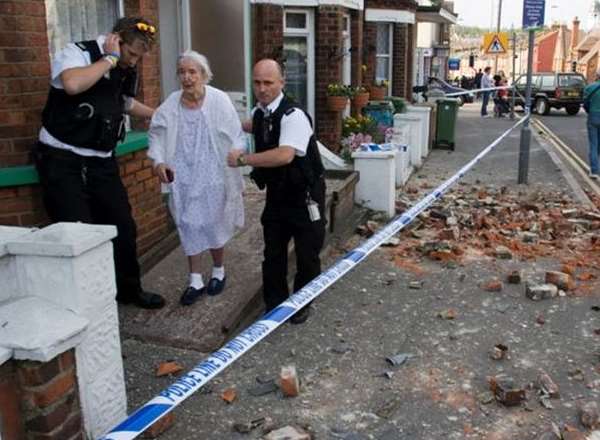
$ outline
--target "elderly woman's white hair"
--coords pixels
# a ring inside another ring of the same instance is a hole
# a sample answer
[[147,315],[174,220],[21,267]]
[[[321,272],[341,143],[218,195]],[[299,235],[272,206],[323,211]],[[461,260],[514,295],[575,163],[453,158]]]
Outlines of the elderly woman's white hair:
[[203,55],[193,50],[187,50],[180,55],[177,62],[178,66],[183,60],[189,60],[195,63],[201,71],[205,74],[206,78],[206,83],[209,83],[213,79],[213,74],[211,69],[207,58]]

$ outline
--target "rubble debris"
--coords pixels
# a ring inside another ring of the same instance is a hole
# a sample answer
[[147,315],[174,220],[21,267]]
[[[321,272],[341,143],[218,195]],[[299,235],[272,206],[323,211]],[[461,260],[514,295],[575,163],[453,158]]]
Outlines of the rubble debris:
[[231,404],[236,399],[237,395],[235,388],[229,388],[225,390],[224,390],[221,396],[222,399],[229,404]]
[[542,394],[544,394],[552,398],[560,398],[560,394],[558,386],[548,374],[542,371],[538,375],[537,381],[537,385]]
[[520,284],[522,281],[522,272],[519,270],[514,270],[508,274],[507,278],[507,282],[510,284]]
[[154,423],[145,430],[142,435],[143,438],[148,438],[152,439],[157,438],[172,427],[175,422],[175,415],[173,412],[169,412]]
[[600,428],[600,413],[598,405],[595,401],[584,402],[580,407],[580,418],[581,422],[586,428],[594,430],[595,429]]
[[506,406],[515,406],[520,404],[527,399],[525,389],[516,387],[513,378],[505,375],[498,375],[489,379],[490,388],[498,401]]
[[460,229],[457,227],[449,227],[451,228],[446,228],[442,230],[438,233],[437,238],[441,240],[452,240],[456,241],[460,239]]
[[393,366],[399,366],[406,362],[408,360],[415,356],[414,355],[409,353],[401,353],[396,355],[385,358],[387,359],[385,360]]
[[495,248],[494,254],[496,258],[503,259],[512,259],[513,255],[511,251],[508,247],[504,246],[499,246]]
[[390,418],[401,406],[403,404],[404,400],[398,397],[394,397],[386,402],[379,408],[374,413],[379,417],[386,419]]
[[400,242],[401,242],[399,238],[395,237],[390,237],[388,240],[383,243],[382,242],[382,246],[387,247],[395,247],[399,246]]
[[272,379],[265,381],[258,381],[257,377],[257,385],[247,390],[249,394],[255,397],[258,397],[269,394],[278,390],[278,387],[274,380]]
[[541,284],[539,285],[527,285],[526,290],[526,296],[530,299],[534,301],[538,301],[546,299],[555,298],[558,294],[558,289],[556,285],[550,284]]
[[480,393],[478,396],[478,400],[481,404],[486,405],[491,403],[494,401],[495,397],[494,393],[490,391],[485,391],[487,392]]
[[545,317],[541,313],[537,315],[536,319],[536,323],[540,325],[544,325],[546,321],[545,322]]
[[445,310],[438,313],[437,316],[442,319],[449,320],[454,320],[457,316],[457,312],[455,309],[451,308],[446,310]]
[[352,351],[352,348],[348,342],[340,342],[331,349],[332,352],[338,354],[344,354],[350,351]]
[[167,361],[160,364],[157,369],[155,375],[156,377],[160,377],[173,374],[176,374],[183,371],[183,367],[173,361]]
[[570,379],[583,382],[585,379],[584,372],[579,368],[574,368],[568,372],[568,375]]
[[554,271],[547,271],[545,275],[545,282],[548,284],[552,284],[558,287],[559,289],[567,291],[573,289],[573,282],[570,275],[562,272]]
[[530,232],[526,231],[527,232],[523,232],[520,234],[521,240],[525,243],[533,243],[537,242],[539,237],[537,233]]
[[485,290],[489,292],[498,292],[502,291],[503,287],[503,283],[499,280],[497,279],[493,279],[486,282],[481,286],[483,290]]
[[305,431],[299,428],[294,427],[290,426],[288,426],[272,431],[264,437],[264,440],[311,440],[311,436]]
[[282,366],[280,374],[280,387],[284,396],[287,397],[294,397],[298,396],[300,391],[300,387],[299,380],[297,374],[296,367],[292,365],[288,366]]
[[493,348],[491,354],[492,359],[496,360],[507,359],[509,358],[508,351],[508,346],[507,346],[503,344],[496,344]]
[[574,209],[563,209],[561,212],[564,218],[573,218],[577,216],[578,214],[578,209],[572,208]]
[[268,418],[263,417],[244,423],[233,423],[233,430],[239,433],[243,433],[244,434],[249,433],[253,430],[260,426],[264,426],[268,419]]
[[413,281],[409,282],[409,289],[419,290],[422,289],[424,283],[420,280],[416,281]]

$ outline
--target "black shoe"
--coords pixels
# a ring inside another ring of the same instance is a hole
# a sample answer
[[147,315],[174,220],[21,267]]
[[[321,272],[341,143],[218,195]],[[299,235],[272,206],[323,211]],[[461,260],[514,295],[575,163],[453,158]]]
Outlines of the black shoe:
[[224,277],[222,281],[217,278],[211,278],[208,284],[207,289],[207,294],[210,296],[215,296],[222,292],[225,286],[226,281],[226,277]]
[[161,295],[141,290],[136,293],[131,295],[117,295],[117,302],[124,304],[133,304],[141,308],[148,309],[158,309],[164,307],[165,303],[164,299]]
[[305,322],[308,318],[309,317],[311,312],[311,308],[309,304],[301,309],[295,314],[290,318],[290,323],[293,324],[301,324]]
[[191,286],[189,286],[183,293],[180,299],[180,304],[184,306],[189,306],[196,302],[206,291],[206,286],[199,289],[196,289]]

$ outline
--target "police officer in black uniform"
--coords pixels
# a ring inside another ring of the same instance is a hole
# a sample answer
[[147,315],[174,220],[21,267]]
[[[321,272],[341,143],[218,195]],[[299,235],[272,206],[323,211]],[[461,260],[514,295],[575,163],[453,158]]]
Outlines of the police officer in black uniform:
[[117,285],[117,301],[124,303],[132,303],[143,308],[160,308],[165,304],[162,296],[144,291],[141,286],[139,266],[136,253],[136,229],[126,191],[120,179],[119,168],[114,153],[117,142],[123,139],[125,134],[124,116],[126,112],[139,117],[150,118],[154,110],[135,100],[137,84],[136,64],[151,47],[157,29],[143,18],[122,18],[115,25],[113,32],[93,40],[70,44],[56,55],[53,61],[51,85],[47,102],[42,115],[43,126],[40,132],[39,142],[34,155],[43,191],[43,200],[50,219],[54,222],[81,222],[97,224],[111,224],[117,226],[118,234],[113,243]]
[[[253,73],[253,86],[258,105],[253,111],[253,119],[244,123],[244,129],[254,135],[256,154],[245,154],[239,150],[233,150],[228,157],[228,163],[231,167],[248,165],[254,167],[251,176],[260,188],[267,187],[266,203],[261,219],[264,231],[264,260],[262,265],[264,297],[267,313],[288,298],[287,269],[288,244],[293,237],[297,262],[297,271],[294,281],[294,291],[297,291],[321,273],[319,253],[323,244],[325,233],[325,220],[324,213],[325,191],[324,170],[309,116],[283,93],[284,81],[281,68],[275,60],[265,59],[255,65]],[[310,314],[310,304],[296,313],[290,320],[294,324],[304,323]]]

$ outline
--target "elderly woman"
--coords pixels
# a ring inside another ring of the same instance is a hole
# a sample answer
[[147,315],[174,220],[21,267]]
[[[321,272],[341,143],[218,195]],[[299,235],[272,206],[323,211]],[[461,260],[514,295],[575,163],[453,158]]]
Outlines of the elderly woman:
[[[169,207],[177,226],[183,248],[188,258],[190,280],[180,299],[181,305],[192,305],[202,294],[217,295],[224,289],[226,279],[223,262],[225,245],[233,235],[236,228],[243,227],[244,219],[242,194],[243,186],[242,176],[238,169],[227,167],[226,156],[231,149],[246,149],[246,142],[237,113],[227,94],[208,85],[212,75],[207,59],[195,51],[185,51],[178,60],[177,72],[181,85],[181,90],[172,93],[156,111],[152,119],[149,134],[149,157],[153,160],[156,172],[162,184],[163,192],[169,193]],[[213,262],[212,275],[206,287],[201,272],[201,253],[209,249]]]

